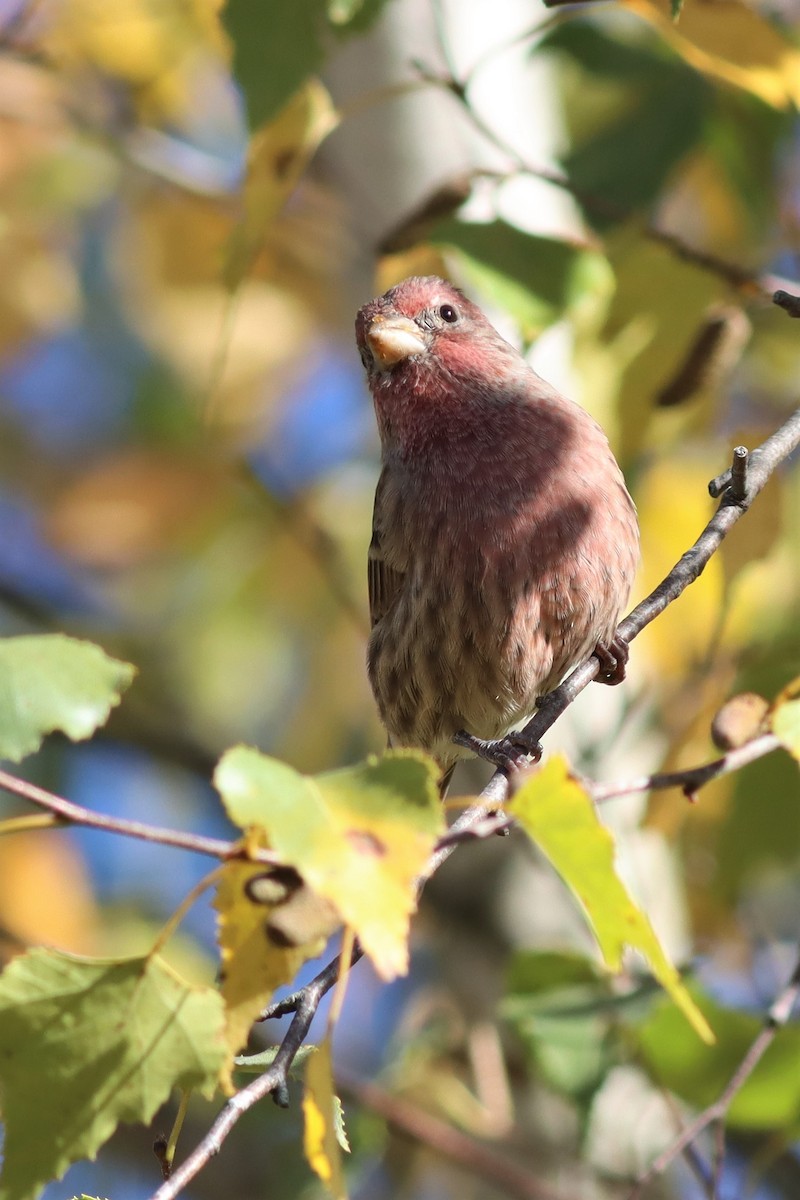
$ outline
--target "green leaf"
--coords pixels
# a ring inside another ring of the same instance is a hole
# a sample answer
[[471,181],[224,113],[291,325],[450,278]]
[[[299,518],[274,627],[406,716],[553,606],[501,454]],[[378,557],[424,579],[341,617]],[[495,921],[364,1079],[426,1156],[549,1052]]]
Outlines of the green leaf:
[[683,9],[684,0],[670,0],[671,15],[674,21],[677,22]]
[[775,752],[741,768],[732,778],[732,792],[714,849],[715,869],[712,888],[729,902],[751,886],[753,879],[764,878],[764,873],[783,869],[793,873],[800,849],[800,824],[797,819],[800,790],[797,762],[786,754]]
[[[656,38],[627,43],[589,22],[574,22],[555,31],[540,48],[567,56],[587,73],[587,84],[576,87],[567,106],[574,146],[562,160],[563,169],[579,197],[584,192],[593,225],[602,227],[648,205],[655,199],[673,168],[704,137],[705,119],[713,103],[713,90],[703,77],[663,49]],[[616,101],[598,128],[598,111],[602,112],[602,96],[613,85]]]
[[416,881],[445,823],[438,794],[438,769],[432,759],[413,751],[397,751],[342,770],[304,777],[287,765],[245,746],[226,752],[216,769],[215,780],[230,818],[242,828],[261,830],[284,863],[296,869],[314,893],[331,902],[345,924],[355,929],[364,948],[383,978],[391,978],[407,970],[407,941],[410,915],[416,905]]
[[777,698],[773,707],[770,717],[770,727],[783,746],[800,762],[800,677],[785,688]]
[[367,28],[377,16],[387,0],[273,0],[267,6],[262,0],[229,0],[223,12],[223,20],[234,45],[233,68],[235,77],[245,96],[251,128],[256,127],[275,115],[307,78],[321,69],[325,58],[326,36],[331,30],[343,34],[360,32]]
[[544,951],[523,951],[514,955],[506,976],[506,992],[510,995],[534,996],[573,985],[597,983],[601,977],[595,963],[585,956],[570,952]]
[[528,234],[502,221],[485,224],[468,223],[450,219],[437,226],[427,240],[456,252],[461,268],[479,290],[501,308],[511,313],[519,324],[524,339],[528,341],[568,312],[585,305],[605,305],[613,290],[613,275],[606,259],[601,253],[564,241]]
[[0,977],[0,1086],[6,1130],[0,1200],[32,1200],[46,1182],[59,1178],[76,1159],[93,1158],[121,1121],[148,1123],[174,1087],[197,1089],[210,1098],[225,1060],[222,999],[213,988],[190,986],[158,957],[117,960],[91,960],[40,948],[14,959]]
[[556,1090],[578,1099],[589,1096],[602,1081],[613,1060],[613,1032],[618,1022],[620,1005],[629,998],[613,996],[606,977],[590,959],[577,954],[549,952],[523,952],[514,956],[507,977],[507,994],[501,1003],[500,1014],[515,1030],[533,1063],[539,1077]]
[[368,29],[377,18],[390,0],[327,0],[328,16],[329,20],[336,30],[350,35],[362,32]]
[[135,667],[107,656],[97,645],[60,635],[10,637],[0,641],[0,757],[16,762],[38,749],[45,735],[57,730],[76,741],[88,738],[103,724],[134,677]]
[[[643,1063],[656,1081],[696,1108],[703,1109],[716,1101],[740,1065],[747,1051],[764,1026],[763,1020],[719,1005],[696,988],[692,988],[693,998],[713,1027],[717,1038],[715,1046],[702,1045],[691,1035],[674,1007],[662,1002],[655,1006],[649,1018],[638,1031]],[[726,1117],[729,1126],[745,1130],[797,1130],[800,1119],[800,1027],[789,1026],[780,1029],[761,1060],[735,1097]]]
[[[236,1070],[251,1074],[261,1074],[272,1065],[278,1052],[279,1046],[272,1046],[263,1051],[252,1055],[238,1055],[233,1059]],[[292,1062],[289,1072],[290,1077],[302,1078],[309,1055],[317,1051],[316,1045],[306,1044],[299,1048]]]
[[677,971],[665,954],[646,915],[636,906],[614,868],[614,844],[610,833],[600,822],[590,797],[570,773],[565,758],[556,755],[526,781],[507,804],[507,809],[552,864],[585,910],[606,964],[611,970],[620,971],[624,947],[628,946],[641,951],[657,977],[702,1040],[713,1041],[714,1035],[683,984]]

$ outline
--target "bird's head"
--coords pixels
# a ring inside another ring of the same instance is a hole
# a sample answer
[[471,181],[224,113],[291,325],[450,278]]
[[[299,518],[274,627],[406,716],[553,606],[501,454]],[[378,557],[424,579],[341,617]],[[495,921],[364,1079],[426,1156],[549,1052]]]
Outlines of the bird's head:
[[356,335],[359,351],[371,384],[385,382],[388,375],[400,380],[411,375],[448,373],[459,379],[486,375],[487,352],[491,346],[493,358],[501,347],[509,354],[516,355],[478,308],[455,286],[436,276],[408,278],[376,299],[363,306],[356,318]]
[[382,437],[407,445],[420,437],[440,436],[449,417],[459,420],[480,419],[488,404],[493,408],[511,395],[522,376],[530,371],[521,356],[503,339],[480,310],[458,288],[437,276],[410,277],[361,308],[356,319],[356,340],[374,400]]

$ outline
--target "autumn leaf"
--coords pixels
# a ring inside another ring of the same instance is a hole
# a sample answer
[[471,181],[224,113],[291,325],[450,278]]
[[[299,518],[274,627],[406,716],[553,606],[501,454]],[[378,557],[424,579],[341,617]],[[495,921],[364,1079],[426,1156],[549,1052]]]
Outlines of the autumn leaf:
[[800,761],[800,676],[783,689],[773,704],[769,718],[769,724],[774,734],[791,754]]
[[0,1193],[2,1200],[33,1200],[45,1183],[60,1178],[73,1161],[93,1157],[122,1121],[148,1123],[174,1087],[195,1088],[210,1098],[226,1055],[222,1034],[222,1004],[216,989],[187,984],[159,957],[108,960],[82,958],[39,948],[14,959],[0,977],[0,1075],[6,1130]]
[[615,870],[613,838],[598,818],[590,796],[570,773],[565,759],[561,756],[550,759],[546,765],[526,780],[508,803],[507,808],[538,848],[545,854],[582,906],[590,922],[605,963],[612,971],[620,971],[625,946],[639,950],[650,965],[654,974],[704,1042],[713,1042],[713,1033],[665,953],[647,917],[636,905]]
[[353,928],[380,975],[387,980],[407,971],[407,942],[410,916],[416,905],[416,881],[445,825],[437,787],[438,770],[433,761],[414,751],[397,751],[342,770],[304,777],[287,765],[245,746],[230,750],[220,762],[214,777],[230,818],[241,827],[259,829],[283,863],[294,868],[314,893],[333,904],[343,924]]
[[625,6],[649,21],[690,65],[704,73],[750,92],[775,108],[786,108],[800,103],[800,51],[773,25],[751,7],[737,0],[716,0],[689,4],[684,7],[677,22],[672,19],[676,12],[668,0],[625,0]]
[[[303,962],[319,953],[324,946],[324,937],[299,945],[281,945],[268,935],[268,919],[273,906],[259,898],[258,886],[267,873],[262,866],[243,862],[228,862],[223,868],[214,903],[218,914],[218,938],[222,963],[221,992],[225,1007],[225,1037],[231,1057],[245,1044],[252,1024],[266,1006],[275,989],[293,979]],[[229,1068],[223,1076],[223,1087],[232,1090]]]
[[335,1200],[346,1200],[347,1194],[343,1176],[340,1148],[342,1144],[341,1106],[334,1092],[332,1069],[330,1040],[327,1038],[307,1060],[303,1103],[304,1125],[304,1151],[308,1162]]

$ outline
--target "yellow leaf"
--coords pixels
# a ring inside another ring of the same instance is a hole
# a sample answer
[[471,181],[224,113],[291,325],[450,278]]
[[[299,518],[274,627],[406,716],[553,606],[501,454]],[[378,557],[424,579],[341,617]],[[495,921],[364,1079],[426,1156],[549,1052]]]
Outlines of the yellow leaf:
[[514,816],[537,847],[545,854],[584,908],[607,966],[617,972],[621,966],[623,950],[627,946],[637,950],[646,958],[656,977],[702,1039],[709,1044],[714,1041],[713,1033],[682,982],[678,972],[666,956],[647,917],[635,904],[615,870],[613,838],[599,820],[590,797],[570,773],[565,759],[559,756],[552,759],[523,784],[507,805],[508,812]]
[[[718,470],[718,459],[689,458],[683,450],[671,458],[654,462],[636,493],[642,537],[642,564],[636,585],[647,595],[664,577],[699,535],[712,514],[713,506],[707,491],[707,482]],[[704,659],[717,631],[724,597],[724,565],[718,554],[711,559],[702,575],[642,633],[638,645],[663,679],[681,679],[693,665]]]
[[353,929],[384,980],[406,972],[408,960],[407,940],[410,916],[416,905],[416,881],[445,825],[437,787],[438,769],[431,759],[413,751],[397,751],[342,770],[306,778],[284,764],[243,746],[227,752],[218,766],[214,779],[231,819],[243,828],[255,825],[262,830],[281,861],[296,869],[313,892],[331,902],[344,924]]
[[216,0],[194,0],[190,3],[165,0],[67,0],[57,7],[57,17],[48,36],[48,49],[57,60],[80,71],[88,65],[135,89],[138,106],[151,119],[157,120],[176,116],[185,111],[191,94],[189,84],[192,73],[203,59],[224,60],[228,55],[228,46],[220,21]]
[[328,92],[320,81],[312,78],[289,100],[276,117],[256,132],[252,138],[244,194],[244,213],[232,237],[225,280],[231,289],[235,288],[245,275],[262,245],[266,231],[295,187],[320,144],[337,125],[339,117]]
[[12,943],[19,941],[19,945],[41,942],[77,953],[90,954],[97,949],[97,915],[85,867],[74,844],[67,834],[50,834],[45,837],[38,833],[26,833],[0,839],[0,927]]
[[[293,979],[302,963],[322,950],[319,942],[306,946],[279,946],[269,937],[267,928],[270,906],[252,898],[253,881],[261,879],[265,873],[261,865],[233,861],[224,865],[215,900],[218,915],[218,935],[222,964],[221,990],[226,1012],[226,1041],[232,1056],[245,1044],[252,1024],[268,1002],[275,988]],[[230,1073],[223,1077],[223,1086],[231,1090]]]
[[305,1076],[305,1089],[303,1101],[304,1125],[304,1153],[309,1164],[336,1200],[348,1200],[343,1176],[340,1149],[336,1131],[337,1121],[337,1101],[333,1088],[330,1041],[326,1039],[308,1059]]
[[787,750],[800,762],[800,677],[797,678],[779,693],[772,708],[769,722],[773,732]]
[[696,0],[685,5],[677,24],[671,20],[669,0],[625,0],[626,6],[650,22],[689,64],[704,73],[752,93],[773,107],[782,108],[800,104],[800,51],[772,25],[752,8],[737,0]]
[[[642,239],[640,231],[626,224],[608,236],[607,247],[617,284],[600,341],[604,348],[606,378],[601,382],[607,392],[619,394],[602,408],[592,407],[593,414],[614,435],[612,439],[623,461],[643,457],[675,444],[685,448],[687,423],[694,420],[694,404],[689,410],[660,408],[656,402],[659,394],[681,366],[708,308],[722,298],[724,291],[719,281],[693,264],[681,261],[667,247]],[[692,190],[690,196],[693,216],[708,202],[708,188]],[[674,295],[681,295],[681,304],[674,304]],[[714,215],[713,229],[717,229],[718,214]],[[704,210],[703,220],[707,222],[710,215]]]

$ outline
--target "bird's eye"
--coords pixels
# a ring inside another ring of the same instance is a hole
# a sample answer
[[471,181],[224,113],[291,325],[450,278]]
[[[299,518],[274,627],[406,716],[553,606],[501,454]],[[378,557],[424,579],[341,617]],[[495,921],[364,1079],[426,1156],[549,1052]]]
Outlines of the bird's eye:
[[439,309],[439,315],[442,320],[448,323],[455,323],[458,319],[458,312],[455,307],[449,304],[444,304]]

